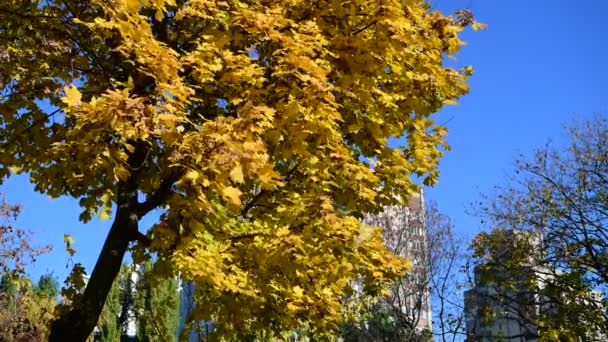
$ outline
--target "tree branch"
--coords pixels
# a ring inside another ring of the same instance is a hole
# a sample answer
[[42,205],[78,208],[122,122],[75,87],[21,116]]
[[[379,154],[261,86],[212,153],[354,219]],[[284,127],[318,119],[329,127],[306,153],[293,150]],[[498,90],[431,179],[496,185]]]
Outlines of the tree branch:
[[149,247],[151,243],[151,239],[149,238],[144,234],[138,230],[134,231],[133,230],[130,237],[130,241],[136,241],[138,242],[145,247]]
[[154,209],[160,206],[166,199],[171,193],[171,189],[174,184],[179,180],[182,174],[178,171],[174,171],[165,178],[163,180],[156,191],[146,198],[146,199],[143,203],[139,203],[137,209],[137,214],[139,218],[141,218]]

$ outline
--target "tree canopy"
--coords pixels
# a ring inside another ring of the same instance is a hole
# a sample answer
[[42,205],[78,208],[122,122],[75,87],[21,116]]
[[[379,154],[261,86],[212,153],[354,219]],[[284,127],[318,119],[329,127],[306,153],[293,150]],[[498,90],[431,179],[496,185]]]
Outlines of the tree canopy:
[[[138,261],[155,253],[159,278],[180,272],[183,278],[197,282],[197,308],[191,318],[217,321],[216,333],[230,340],[260,329],[271,335],[302,326],[320,335],[335,328],[343,292],[358,274],[364,279],[366,294],[377,294],[385,284],[407,269],[408,263],[390,253],[383,245],[380,230],[360,223],[361,213],[376,212],[384,205],[398,204],[416,189],[413,174],[429,186],[436,182],[447,130],[433,121],[432,114],[466,93],[471,68],[455,69],[444,64],[444,58],[455,55],[463,43],[457,34],[473,21],[469,11],[447,16],[432,10],[424,0],[275,1],[245,0],[10,0],[0,3],[0,178],[15,173],[28,173],[37,190],[52,197],[69,196],[79,199],[83,210],[79,218],[85,222],[96,216],[114,221],[79,305],[61,317],[53,326],[51,340],[83,340],[92,330],[131,241]],[[160,219],[145,235],[137,229],[139,220],[155,208],[161,211]],[[403,146],[390,145],[389,138],[403,137]]]
[[44,296],[51,298],[56,298],[59,294],[59,284],[57,280],[53,274],[42,274],[39,279],[35,289],[38,293]]
[[[30,280],[24,277],[15,277],[16,272],[11,275],[5,275],[0,278],[0,341],[44,341],[48,336],[48,330],[49,324],[54,316],[54,311],[56,304],[56,295],[52,296],[52,290],[57,291],[56,281],[54,289],[50,282],[44,281],[45,285],[33,287]],[[54,279],[51,274],[45,274],[40,279]]]
[[[566,125],[567,144],[550,144],[537,148],[531,156],[521,156],[516,161],[514,174],[506,184],[497,187],[494,194],[487,195],[479,207],[479,215],[496,229],[478,234],[472,245],[477,263],[477,281],[497,289],[491,300],[509,306],[508,310],[517,313],[516,317],[524,326],[533,326],[532,332],[547,340],[573,340],[581,338],[605,338],[608,331],[608,317],[606,310],[608,295],[608,224],[608,118],[604,114],[580,120]],[[540,313],[530,314],[532,308],[540,308]]]

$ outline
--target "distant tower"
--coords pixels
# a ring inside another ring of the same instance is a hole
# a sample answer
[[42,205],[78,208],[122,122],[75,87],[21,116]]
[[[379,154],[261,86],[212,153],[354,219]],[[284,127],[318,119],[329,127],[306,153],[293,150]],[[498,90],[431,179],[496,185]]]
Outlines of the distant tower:
[[393,292],[389,305],[396,306],[414,323],[419,330],[427,329],[432,332],[432,316],[428,280],[430,276],[428,265],[427,230],[425,223],[424,195],[422,189],[420,192],[412,195],[408,201],[407,205],[385,207],[382,213],[371,215],[367,215],[362,222],[370,225],[382,227],[384,242],[388,249],[395,254],[412,260],[414,267],[403,280],[399,282]]
[[[496,241],[499,247],[490,254],[496,265],[490,268],[486,265],[477,265],[474,269],[473,287],[464,292],[467,341],[488,342],[498,340],[509,342],[535,342],[539,340],[538,327],[533,323],[543,309],[537,302],[536,293],[530,289],[526,282],[536,279],[539,287],[545,286],[541,280],[543,276],[530,278],[530,276],[542,270],[535,265],[533,256],[541,242],[539,234],[517,229],[505,229],[503,233],[503,238]],[[517,241],[527,241],[530,257],[530,264],[523,267],[512,274],[500,266],[507,256],[509,251],[514,249]],[[497,274],[521,283],[512,288],[499,286],[499,282],[495,284],[489,284],[482,281],[484,274]],[[491,312],[492,320],[486,317]],[[540,272],[539,274],[548,274],[548,272]]]
[[[195,308],[196,303],[195,300],[195,295],[196,287],[193,281],[184,281],[180,278],[178,287],[180,294],[180,303],[179,307],[180,317],[180,321],[178,329],[178,336],[181,334],[190,315]],[[191,342],[197,342],[202,341],[204,336],[209,333],[215,328],[215,324],[210,321],[198,321],[192,323],[192,325],[186,341]]]
[[[180,297],[180,303],[179,307],[180,315],[180,322],[178,330],[178,336],[182,331],[185,327],[185,324],[191,312],[193,311],[195,303],[195,287],[193,282],[184,282],[180,279],[179,285]],[[189,342],[201,341],[201,339],[196,329],[192,329],[187,340]]]

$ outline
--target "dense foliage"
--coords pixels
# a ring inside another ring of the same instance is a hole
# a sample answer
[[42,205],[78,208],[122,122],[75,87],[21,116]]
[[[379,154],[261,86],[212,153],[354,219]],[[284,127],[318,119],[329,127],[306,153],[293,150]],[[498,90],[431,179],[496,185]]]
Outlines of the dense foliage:
[[[278,1],[242,0],[216,1],[196,0],[7,0],[0,3],[0,177],[7,177],[12,172],[27,172],[38,191],[54,197],[65,195],[78,198],[83,209],[80,219],[86,222],[95,214],[114,221],[83,297],[53,325],[51,341],[82,340],[93,330],[129,244],[134,241],[138,262],[155,252],[161,277],[171,277],[177,273],[197,283],[198,308],[192,318],[217,321],[216,334],[234,340],[261,329],[273,336],[300,326],[322,335],[335,328],[341,311],[340,298],[357,274],[364,280],[364,293],[374,295],[409,266],[382,246],[381,232],[358,221],[362,213],[378,211],[382,205],[396,205],[418,187],[410,180],[413,174],[428,185],[436,183],[446,128],[436,124],[430,115],[468,91],[466,81],[472,69],[457,70],[443,64],[444,58],[453,56],[463,44],[457,34],[473,20],[467,11],[452,17],[431,10],[424,0]],[[161,218],[146,236],[138,231],[138,221],[153,209],[161,209]],[[404,146],[391,146],[388,139],[403,136]]]
[[130,338],[140,342],[165,342],[177,341],[179,321],[179,303],[180,297],[177,278],[157,279],[152,271],[152,266],[149,262],[142,265],[123,265],[111,288],[98,323],[95,335],[95,341],[105,342],[122,341]]
[[45,341],[48,337],[48,327],[51,321],[54,317],[54,311],[57,299],[56,297],[59,290],[57,281],[53,278],[52,274],[42,275],[37,285],[33,286],[28,278],[5,274],[0,280],[0,341],[5,342],[12,342],[29,341],[27,342]]
[[179,311],[180,299],[179,285],[177,277],[173,278],[164,279],[154,276],[153,266],[149,262],[142,265],[138,273],[139,277],[139,281],[136,286],[136,291],[134,305],[136,313],[136,321],[138,341],[145,342],[173,342],[177,341],[177,334],[180,321]]

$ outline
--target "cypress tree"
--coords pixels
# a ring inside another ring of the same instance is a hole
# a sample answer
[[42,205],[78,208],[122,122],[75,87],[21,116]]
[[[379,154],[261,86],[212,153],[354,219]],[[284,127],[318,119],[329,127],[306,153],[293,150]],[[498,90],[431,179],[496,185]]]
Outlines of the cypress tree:
[[176,278],[162,279],[154,278],[153,273],[153,268],[152,263],[148,262],[143,264],[140,270],[140,280],[138,283],[138,289],[136,293],[137,321],[137,340],[141,342],[152,342],[163,341],[172,342],[177,341],[177,330],[179,323],[179,303],[178,282]]
[[95,340],[101,342],[116,342],[121,340],[125,329],[123,328],[126,324],[122,312],[123,306],[121,302],[125,279],[128,279],[129,269],[126,265],[123,265],[119,273],[112,286],[107,298],[98,323],[98,333]]

